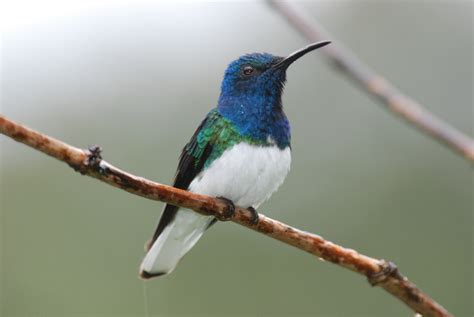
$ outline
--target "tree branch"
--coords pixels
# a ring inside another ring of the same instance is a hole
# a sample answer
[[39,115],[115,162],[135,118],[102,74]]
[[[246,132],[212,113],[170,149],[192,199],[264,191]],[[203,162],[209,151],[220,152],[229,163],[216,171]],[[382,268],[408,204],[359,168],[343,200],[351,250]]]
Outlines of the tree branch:
[[400,273],[393,263],[368,257],[357,252],[337,245],[317,235],[300,230],[260,214],[258,224],[252,224],[252,214],[246,209],[236,207],[235,214],[229,218],[226,204],[218,199],[193,193],[151,181],[125,172],[102,160],[100,150],[97,146],[84,150],[71,146],[63,142],[23,126],[0,115],[0,133],[66,163],[82,174],[92,177],[133,194],[146,198],[159,201],[190,209],[201,214],[214,216],[220,220],[229,220],[307,252],[325,260],[366,276],[372,285],[378,285],[394,296],[398,298],[414,310],[424,316],[452,316],[442,307]]
[[321,49],[329,60],[336,68],[360,85],[366,92],[377,98],[386,109],[400,116],[415,127],[464,156],[469,161],[474,162],[474,143],[473,139],[454,128],[425,109],[418,103],[409,97],[403,94],[385,79],[375,73],[349,50],[335,40],[334,36],[328,34],[321,25],[309,18],[293,4],[288,1],[282,1],[268,0],[268,3],[287,19],[289,23],[293,26],[306,38],[312,42],[331,39],[332,43],[331,45]]

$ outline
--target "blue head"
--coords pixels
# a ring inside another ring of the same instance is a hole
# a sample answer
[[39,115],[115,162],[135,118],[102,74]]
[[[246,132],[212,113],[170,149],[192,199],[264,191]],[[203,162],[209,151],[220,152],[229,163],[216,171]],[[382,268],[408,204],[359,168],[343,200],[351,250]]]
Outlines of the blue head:
[[218,103],[218,109],[221,114],[235,124],[241,134],[265,142],[269,140],[276,143],[281,148],[288,146],[290,142],[290,127],[282,106],[281,98],[286,78],[286,71],[289,65],[308,52],[330,43],[326,41],[312,44],[296,52],[285,58],[265,53],[255,53],[245,55],[230,63],[225,73],[221,88],[221,93]]

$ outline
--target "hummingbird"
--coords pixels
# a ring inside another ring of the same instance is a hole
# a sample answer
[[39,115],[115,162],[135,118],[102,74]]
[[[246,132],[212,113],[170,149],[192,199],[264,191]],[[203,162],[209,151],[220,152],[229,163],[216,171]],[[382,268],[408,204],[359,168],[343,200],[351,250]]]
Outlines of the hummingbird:
[[[253,223],[258,224],[258,214],[255,210],[274,193],[284,181],[290,169],[291,157],[291,134],[289,121],[283,110],[282,97],[288,67],[295,61],[307,53],[327,45],[331,41],[321,41],[307,46],[285,57],[276,56],[268,53],[253,53],[244,55],[229,64],[224,74],[217,106],[208,113],[182,151],[174,180],[175,187],[196,193],[216,197],[227,203],[232,211],[236,205],[247,209],[253,214]],[[154,234],[146,246],[147,253],[140,267],[140,277],[144,279],[165,275],[172,272],[180,260],[198,241],[206,230],[217,221],[216,217],[203,215],[168,204],[164,208]]]

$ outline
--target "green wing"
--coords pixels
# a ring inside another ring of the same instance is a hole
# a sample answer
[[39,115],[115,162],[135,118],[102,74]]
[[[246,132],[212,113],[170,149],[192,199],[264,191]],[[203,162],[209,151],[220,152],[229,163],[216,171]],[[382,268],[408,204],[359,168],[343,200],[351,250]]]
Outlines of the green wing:
[[[212,109],[198,127],[191,139],[182,151],[175,177],[174,186],[186,190],[194,178],[203,170],[209,166],[212,161],[221,155],[226,149],[239,141],[239,133],[229,121],[221,116],[216,109]],[[150,248],[164,229],[174,218],[179,208],[175,206],[167,204],[165,207],[155,232],[151,241],[148,245]]]

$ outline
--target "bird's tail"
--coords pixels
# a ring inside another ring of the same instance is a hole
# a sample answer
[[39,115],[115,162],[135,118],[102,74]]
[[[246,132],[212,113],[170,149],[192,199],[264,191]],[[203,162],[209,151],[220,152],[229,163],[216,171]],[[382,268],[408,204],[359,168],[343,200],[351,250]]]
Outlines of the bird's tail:
[[210,225],[213,221],[213,217],[200,215],[191,211],[180,209],[176,214],[173,220],[167,224],[156,240],[152,244],[147,246],[148,251],[140,267],[140,278],[147,279],[171,273],[174,269],[180,260],[197,242],[204,232]]

